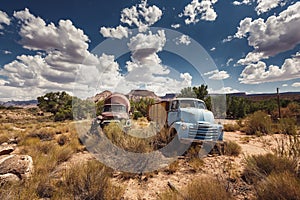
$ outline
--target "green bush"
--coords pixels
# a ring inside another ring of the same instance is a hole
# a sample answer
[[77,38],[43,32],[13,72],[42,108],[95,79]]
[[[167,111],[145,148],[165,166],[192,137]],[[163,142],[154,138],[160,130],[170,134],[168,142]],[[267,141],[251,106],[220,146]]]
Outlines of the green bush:
[[271,133],[272,121],[269,115],[261,111],[258,111],[250,115],[246,118],[244,126],[242,130],[243,131],[247,134],[250,135],[256,135],[269,134]]

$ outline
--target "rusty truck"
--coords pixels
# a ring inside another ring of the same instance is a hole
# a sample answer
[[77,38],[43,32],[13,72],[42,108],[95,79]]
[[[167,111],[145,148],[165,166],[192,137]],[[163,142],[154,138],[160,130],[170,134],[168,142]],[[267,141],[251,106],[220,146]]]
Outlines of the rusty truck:
[[103,128],[106,125],[112,122],[114,122],[122,125],[123,128],[126,129],[130,128],[131,124],[130,115],[130,102],[126,96],[122,94],[116,93],[114,93],[105,98],[104,102],[104,106],[101,115],[98,116],[97,119],[98,124]]
[[182,143],[188,142],[211,141],[223,141],[223,126],[220,124],[216,124],[213,113],[207,109],[204,101],[198,99],[192,98],[176,98],[172,100],[167,100],[156,103],[149,107],[148,112],[148,119],[156,124],[160,128],[167,128],[169,131],[169,133],[178,137],[177,139]]

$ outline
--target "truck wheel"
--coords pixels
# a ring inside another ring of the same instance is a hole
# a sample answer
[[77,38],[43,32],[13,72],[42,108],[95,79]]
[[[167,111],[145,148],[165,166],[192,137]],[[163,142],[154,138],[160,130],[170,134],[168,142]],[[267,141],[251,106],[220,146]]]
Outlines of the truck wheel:
[[185,144],[181,143],[179,139],[178,138],[177,132],[175,128],[171,128],[169,131],[169,135],[168,142],[165,147],[161,148],[160,150],[162,154],[166,157],[174,157],[183,155],[190,145],[189,144]]

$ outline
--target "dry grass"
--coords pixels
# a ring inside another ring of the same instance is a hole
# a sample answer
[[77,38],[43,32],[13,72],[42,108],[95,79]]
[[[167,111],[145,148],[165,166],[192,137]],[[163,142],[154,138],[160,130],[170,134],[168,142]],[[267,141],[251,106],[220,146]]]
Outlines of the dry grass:
[[226,190],[225,186],[213,178],[211,177],[200,177],[193,181],[180,191],[176,190],[171,190],[169,189],[160,195],[160,199],[163,200],[171,200],[175,199],[180,200],[206,200],[210,199],[219,200],[224,200],[231,199],[231,194],[227,191]]
[[204,161],[202,159],[194,157],[194,158],[189,159],[188,162],[189,166],[191,167],[194,172],[198,172],[202,170],[200,169],[202,169],[204,165]]
[[173,174],[178,170],[180,169],[179,160],[176,160],[174,161],[168,165],[168,167],[164,169],[164,173],[165,172],[168,174]]
[[152,151],[152,147],[150,141],[146,140],[148,139],[134,137],[123,132],[122,128],[117,124],[115,123],[111,123],[106,126],[105,126],[103,131],[104,133],[111,142],[118,146],[127,151],[139,153],[143,153]]
[[239,131],[241,127],[237,124],[224,124],[223,126],[223,130],[227,132],[232,132]]
[[233,141],[227,141],[229,142],[225,142],[224,145],[224,154],[228,156],[237,156],[241,153],[242,149],[240,145]]
[[283,172],[281,173],[274,173],[269,176],[263,181],[262,181],[256,186],[257,196],[259,200],[270,199],[270,200],[275,199],[273,200],[282,199],[300,199],[300,179],[296,177],[295,176],[294,174],[287,172]]
[[120,199],[124,192],[122,188],[113,186],[109,179],[110,174],[110,170],[103,165],[96,161],[91,161],[86,164],[75,166],[68,170],[64,178],[65,180],[63,186],[68,193],[75,199]]
[[278,174],[279,173],[289,172],[287,173],[297,174],[297,162],[288,158],[284,157],[280,157],[276,155],[269,153],[270,154],[260,155],[254,155],[247,158],[246,159],[246,167],[242,175],[246,182],[251,183],[256,183],[261,180],[264,179],[270,175],[270,174],[274,173]]

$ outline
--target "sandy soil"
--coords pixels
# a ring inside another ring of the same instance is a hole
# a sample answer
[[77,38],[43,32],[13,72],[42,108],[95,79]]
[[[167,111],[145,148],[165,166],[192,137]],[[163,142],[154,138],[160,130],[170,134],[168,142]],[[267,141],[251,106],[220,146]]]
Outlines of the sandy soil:
[[179,191],[189,183],[201,176],[210,176],[215,177],[219,180],[228,182],[229,188],[233,194],[235,199],[243,199],[252,197],[251,187],[243,182],[239,177],[245,167],[244,158],[249,155],[265,154],[266,153],[271,152],[272,148],[276,143],[276,137],[272,136],[254,137],[256,136],[247,136],[240,132],[225,132],[224,137],[224,141],[234,141],[242,147],[242,152],[238,157],[223,156],[210,156],[203,158],[204,164],[203,168],[200,171],[196,172],[190,167],[186,159],[182,157],[179,160],[179,166],[177,171],[173,174],[169,174],[161,170],[150,178],[146,176],[142,176],[138,179],[121,180],[118,176],[114,178],[114,182],[122,185],[126,188],[124,198],[129,200],[142,199],[158,199],[161,193],[168,189],[168,183],[170,183],[176,187]]

